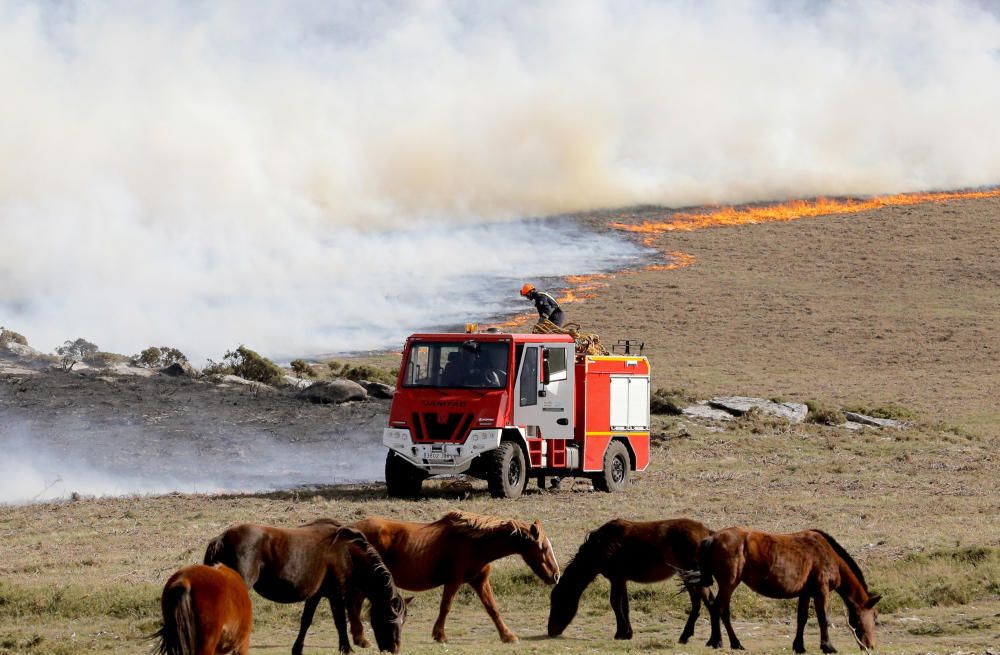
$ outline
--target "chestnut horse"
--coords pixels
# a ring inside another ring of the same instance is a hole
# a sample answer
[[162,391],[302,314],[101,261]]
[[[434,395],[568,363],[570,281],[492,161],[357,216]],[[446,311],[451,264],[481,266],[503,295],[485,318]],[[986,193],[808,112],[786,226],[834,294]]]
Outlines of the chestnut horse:
[[402,626],[406,616],[406,604],[378,553],[360,532],[331,520],[321,519],[296,528],[280,528],[251,524],[242,524],[230,528],[207,546],[204,563],[223,562],[238,571],[245,583],[265,598],[280,603],[305,602],[298,636],[292,647],[293,655],[301,655],[306,634],[320,600],[325,597],[330,605],[339,636],[339,647],[342,652],[351,652],[346,630],[346,597],[367,597],[372,604],[371,623],[379,649],[395,653],[399,651]]
[[[405,590],[421,591],[444,586],[438,617],[433,628],[432,637],[439,642],[446,642],[445,621],[455,595],[463,583],[469,584],[478,596],[495,625],[503,642],[515,642],[518,638],[505,624],[500,615],[489,580],[492,561],[518,553],[536,575],[548,585],[559,580],[559,568],[551,544],[538,520],[531,524],[515,519],[505,519],[454,511],[431,523],[402,522],[373,517],[354,523],[381,554],[399,586]],[[355,598],[350,607],[351,627],[356,643],[363,643],[363,630],[359,621],[360,599]]]
[[247,589],[237,572],[226,566],[220,564],[215,566],[193,565],[180,569],[169,578],[164,588],[161,599],[163,627],[150,638],[160,640],[153,652],[161,655],[219,655],[233,653],[248,654],[252,622],[252,605]]
[[809,530],[791,534],[776,534],[754,531],[739,527],[732,527],[715,533],[701,544],[701,584],[711,585],[713,576],[718,582],[719,587],[712,616],[712,631],[708,646],[720,647],[722,642],[719,624],[720,618],[725,625],[732,650],[743,648],[733,630],[730,619],[730,601],[733,591],[742,582],[761,595],[773,598],[798,598],[797,627],[792,649],[797,653],[805,653],[803,634],[808,617],[810,598],[814,602],[821,639],[821,648],[824,653],[836,652],[828,636],[827,603],[831,590],[839,593],[847,607],[849,623],[860,646],[867,650],[875,647],[875,606],[882,597],[870,593],[861,570],[846,550],[829,535],[819,530]]
[[583,592],[600,573],[611,582],[610,601],[617,623],[615,639],[632,639],[633,631],[629,618],[628,581],[643,583],[659,582],[679,573],[691,599],[691,610],[679,640],[682,645],[692,636],[702,602],[711,609],[712,593],[698,584],[697,577],[699,544],[713,532],[704,525],[691,519],[682,518],[672,520],[641,522],[615,519],[589,533],[552,592],[548,628],[549,637],[559,636],[574,618]]

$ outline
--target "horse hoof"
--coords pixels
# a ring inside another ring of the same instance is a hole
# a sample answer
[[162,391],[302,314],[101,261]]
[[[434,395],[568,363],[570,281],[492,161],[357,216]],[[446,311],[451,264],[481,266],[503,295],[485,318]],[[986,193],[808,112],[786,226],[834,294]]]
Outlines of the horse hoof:
[[360,638],[356,638],[354,641],[355,646],[362,648],[368,648],[371,644],[366,638],[362,637]]
[[691,635],[681,635],[679,639],[678,638],[678,643],[683,645],[688,643],[690,636]]
[[741,643],[737,642],[735,643],[730,645],[730,649],[733,650],[744,650],[744,648]]
[[821,649],[823,653],[835,653],[837,652],[835,648],[830,644],[821,644]]
[[633,636],[631,632],[627,632],[625,633],[616,633],[613,639],[620,640],[630,640]]
[[434,634],[432,639],[436,642],[441,643],[447,643],[447,639],[445,635],[446,634],[440,633],[442,634]]
[[518,643],[518,637],[512,633],[507,635],[502,635],[501,640],[505,643]]
[[716,648],[717,649],[721,647],[721,639],[719,640],[710,639],[707,643],[706,641],[706,647]]

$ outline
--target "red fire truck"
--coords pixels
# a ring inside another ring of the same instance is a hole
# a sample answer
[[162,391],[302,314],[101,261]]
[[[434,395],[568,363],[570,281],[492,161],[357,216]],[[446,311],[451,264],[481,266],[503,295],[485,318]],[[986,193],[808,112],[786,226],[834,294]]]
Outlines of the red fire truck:
[[589,477],[598,490],[619,491],[627,486],[632,472],[646,469],[649,458],[649,362],[642,355],[620,354],[608,356],[578,355],[573,337],[561,334],[514,334],[490,332],[462,334],[415,334],[408,338],[383,443],[388,449],[384,476],[391,497],[418,497],[423,480],[432,475],[464,473],[485,479],[493,497],[518,498],[531,477],[544,486],[544,476]]

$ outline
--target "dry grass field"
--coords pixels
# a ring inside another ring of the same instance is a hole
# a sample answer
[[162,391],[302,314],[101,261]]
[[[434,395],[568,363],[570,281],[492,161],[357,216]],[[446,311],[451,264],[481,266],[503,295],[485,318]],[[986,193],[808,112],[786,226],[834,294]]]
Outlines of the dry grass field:
[[[480,483],[471,489],[436,483],[421,502],[388,501],[379,485],[240,496],[170,496],[84,500],[18,507],[0,506],[0,653],[145,653],[150,645],[142,637],[158,628],[160,585],[175,568],[200,559],[206,542],[231,523],[248,521],[290,526],[322,516],[350,521],[371,514],[430,521],[451,509],[541,519],[564,566],[589,530],[616,516],[643,519],[689,516],[719,528],[737,523],[780,532],[816,527],[831,533],[855,556],[874,590],[881,592],[880,653],[996,653],[1000,644],[1000,466],[998,453],[1000,373],[1000,199],[920,206],[775,224],[674,233],[661,237],[656,246],[693,254],[697,263],[684,269],[617,275],[594,298],[567,306],[569,316],[610,339],[627,336],[645,340],[659,386],[683,387],[698,396],[739,393],[794,400],[817,399],[830,405],[901,406],[915,418],[907,429],[851,431],[813,424],[791,425],[750,416],[717,428],[658,416],[652,465],[625,495],[596,494],[583,480],[555,492],[534,490],[518,501],[493,501]],[[561,639],[544,639],[549,591],[515,558],[497,565],[493,582],[504,617],[522,641],[503,646],[477,599],[463,590],[448,621],[449,645],[437,645],[429,638],[440,592],[417,594],[404,634],[405,653],[539,653],[646,652],[709,653],[704,615],[689,646],[677,646],[688,602],[676,582],[631,587],[634,640],[616,643],[607,583],[599,579],[585,595],[580,614]],[[750,652],[791,652],[795,604],[763,599],[742,588],[734,596],[734,625]],[[287,653],[295,636],[299,609],[258,600],[253,653]],[[308,653],[331,652],[337,645],[330,615],[320,612],[305,645]],[[832,600],[833,639],[842,653],[855,651],[839,599]],[[820,652],[814,618],[805,632],[808,651]],[[656,211],[633,211],[626,220],[642,221]],[[599,224],[612,216],[606,213],[588,219]]]

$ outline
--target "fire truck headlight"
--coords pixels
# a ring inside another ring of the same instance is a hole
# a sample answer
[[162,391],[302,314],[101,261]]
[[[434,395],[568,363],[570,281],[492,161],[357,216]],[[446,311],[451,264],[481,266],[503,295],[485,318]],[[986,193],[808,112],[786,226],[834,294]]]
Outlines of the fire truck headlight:
[[410,432],[406,429],[400,429],[386,428],[383,433],[383,444],[387,447],[394,450],[401,450],[411,445]]
[[472,430],[466,442],[467,452],[471,455],[476,455],[499,447],[501,430]]

